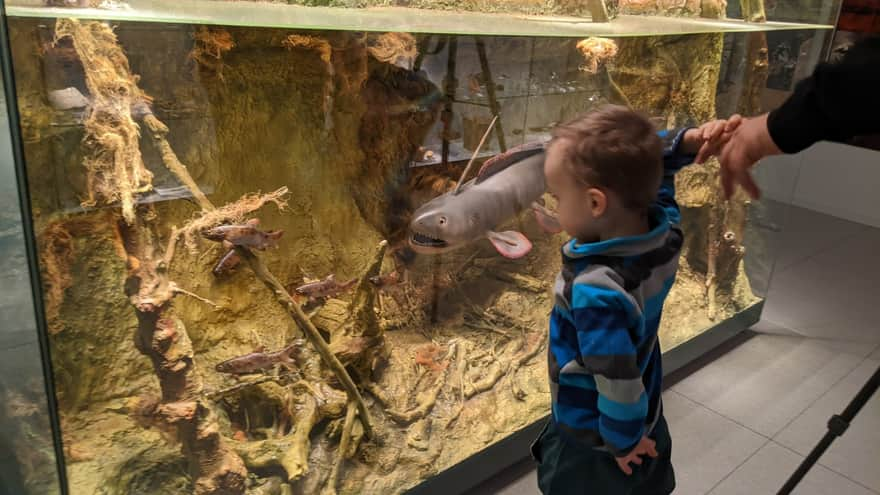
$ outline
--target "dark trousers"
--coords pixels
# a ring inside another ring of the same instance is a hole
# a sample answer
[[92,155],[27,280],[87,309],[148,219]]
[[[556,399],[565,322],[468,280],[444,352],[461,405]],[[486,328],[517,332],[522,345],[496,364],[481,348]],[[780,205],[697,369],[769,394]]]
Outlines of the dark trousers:
[[611,453],[576,444],[572,439],[562,438],[552,419],[532,445],[532,455],[538,462],[538,486],[544,495],[668,495],[675,489],[675,480],[671,460],[671,440],[665,418],[661,416],[650,437],[656,441],[657,458],[644,457],[641,467],[631,463],[633,474],[628,476],[622,472]]

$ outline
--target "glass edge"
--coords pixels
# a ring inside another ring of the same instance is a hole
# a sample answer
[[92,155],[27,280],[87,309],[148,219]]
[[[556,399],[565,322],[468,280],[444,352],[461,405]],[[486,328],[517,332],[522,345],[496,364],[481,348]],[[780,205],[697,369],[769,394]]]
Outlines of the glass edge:
[[[463,36],[492,36],[570,38],[592,36],[619,38],[727,33],[741,33],[804,30],[834,30],[834,25],[770,21],[763,23],[749,23],[739,19],[710,19],[649,15],[622,15],[623,19],[637,17],[665,22],[684,19],[695,26],[704,21],[707,25],[702,29],[688,29],[653,32],[632,31],[620,32],[594,25],[588,21],[581,23],[597,28],[553,30],[518,30],[490,32],[471,30],[438,29],[434,30],[420,26],[408,26],[401,23],[389,22],[381,27],[359,25],[350,22],[337,24],[305,22],[301,24],[290,22],[268,23],[249,23],[232,18],[192,17],[174,17],[170,12],[165,15],[126,15],[127,11],[120,11],[89,9],[69,9],[37,7],[9,6],[5,8],[9,17],[46,19],[67,18],[124,22],[206,25],[324,31],[403,32],[422,34],[439,34]],[[547,26],[569,26],[573,23],[536,19],[532,20],[522,17],[511,17],[519,21]],[[365,15],[381,19],[384,13],[363,9]],[[727,26],[712,25],[711,22],[725,22]],[[294,7],[314,9],[321,7]],[[603,27],[614,23],[601,23]],[[469,13],[459,13],[460,17]]]
[[29,207],[30,203],[28,184],[24,164],[23,142],[19,126],[20,122],[11,56],[11,49],[5,3],[0,0],[0,75],[3,79],[4,92],[6,101],[14,169],[15,173],[26,258],[27,262],[38,343],[40,352],[47,406],[55,456],[57,481],[61,495],[68,495],[66,471],[61,435],[60,421],[57,404],[48,337],[48,325],[45,317],[34,227]]

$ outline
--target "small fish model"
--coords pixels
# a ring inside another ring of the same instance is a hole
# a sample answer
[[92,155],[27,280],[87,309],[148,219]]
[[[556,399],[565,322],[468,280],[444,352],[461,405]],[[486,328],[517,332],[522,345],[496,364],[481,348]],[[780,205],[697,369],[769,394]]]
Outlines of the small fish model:
[[356,277],[350,280],[342,283],[336,282],[334,274],[330,274],[325,279],[304,284],[295,288],[294,292],[301,296],[305,296],[312,300],[320,299],[335,296],[353,287],[357,281]]
[[215,370],[222,373],[237,375],[242,375],[258,373],[268,370],[279,364],[291,370],[295,364],[293,356],[303,343],[301,341],[297,341],[287,347],[279,351],[273,352],[265,352],[262,347],[251,353],[224,361],[215,366]]
[[230,249],[217,263],[212,270],[213,275],[216,277],[221,277],[232,273],[241,262],[241,258],[234,249]]
[[393,286],[398,284],[402,281],[402,277],[399,271],[396,270],[384,275],[377,275],[369,278],[370,283],[374,285],[378,290],[383,291],[388,289]]
[[259,221],[258,219],[252,219],[243,224],[229,225],[223,225],[203,231],[201,235],[210,240],[223,242],[225,246],[231,249],[234,246],[243,246],[261,250],[275,246],[283,234],[282,230],[262,231],[257,228]]
[[509,150],[485,162],[476,178],[462,184],[454,190],[435,198],[421,206],[414,214],[411,222],[409,244],[417,252],[429,254],[441,253],[464,246],[481,238],[487,237],[501,255],[514,259],[525,256],[532,249],[532,244],[522,233],[515,231],[495,232],[496,227],[531,206],[545,193],[543,143],[529,143]]

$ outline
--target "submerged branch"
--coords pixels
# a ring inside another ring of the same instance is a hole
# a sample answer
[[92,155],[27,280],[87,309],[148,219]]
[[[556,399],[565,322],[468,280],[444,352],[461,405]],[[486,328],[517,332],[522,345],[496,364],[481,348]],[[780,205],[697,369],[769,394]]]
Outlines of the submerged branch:
[[369,413],[362,396],[345,368],[332,351],[323,337],[298,304],[293,301],[282,284],[268,270],[258,257],[245,247],[236,246],[236,250],[241,258],[247,261],[254,273],[275,296],[276,300],[303,331],[323,360],[330,368],[345,389],[350,398],[356,402],[362,423],[367,437],[372,437],[372,428]]
[[174,174],[176,178],[188,188],[201,208],[207,211],[213,209],[213,206],[188,172],[187,167],[179,161],[176,154],[171,147],[166,138],[169,131],[168,127],[151,113],[147,113],[142,120],[150,132],[150,135],[160,154],[164,165]]
[[339,443],[337,459],[333,467],[325,488],[322,493],[325,495],[335,495],[337,492],[336,488],[338,484],[340,469],[346,458],[352,438],[352,433],[357,409],[355,403],[350,400],[347,405],[347,411]]
[[212,301],[208,299],[186,290],[178,286],[172,282],[171,285],[172,292],[186,295],[217,308],[219,306]]

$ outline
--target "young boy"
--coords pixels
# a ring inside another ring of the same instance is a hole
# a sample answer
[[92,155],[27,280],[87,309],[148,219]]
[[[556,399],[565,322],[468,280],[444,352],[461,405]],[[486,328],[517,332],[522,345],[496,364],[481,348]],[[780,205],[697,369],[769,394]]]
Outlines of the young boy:
[[548,357],[552,397],[552,419],[531,448],[538,465],[538,485],[544,494],[669,494],[676,487],[671,460],[671,442],[661,405],[661,352],[656,338],[663,304],[675,277],[682,240],[679,209],[674,199],[674,173],[720,144],[733,131],[722,121],[709,122],[698,129],[656,133],[648,119],[624,107],[606,106],[555,129],[546,153],[545,174],[548,190],[558,201],[558,222],[574,238],[563,246],[563,266],[555,284],[555,305],[550,318],[550,343]]

